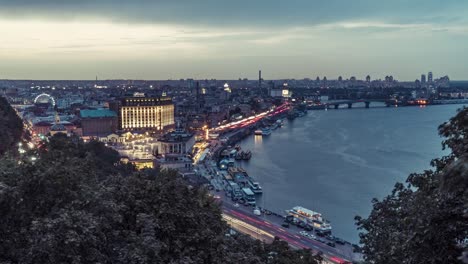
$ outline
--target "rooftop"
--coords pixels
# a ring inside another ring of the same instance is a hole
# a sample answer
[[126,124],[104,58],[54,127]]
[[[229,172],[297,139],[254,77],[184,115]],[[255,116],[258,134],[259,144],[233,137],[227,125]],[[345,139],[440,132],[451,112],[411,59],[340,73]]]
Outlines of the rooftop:
[[186,142],[192,138],[193,136],[193,134],[192,134],[180,129],[175,130],[177,131],[170,132],[163,135],[159,138],[159,141],[162,142],[168,142],[166,143],[173,142]]
[[113,111],[107,109],[89,110],[85,109],[87,110],[80,110],[80,116],[83,118],[93,118],[112,117],[117,117],[117,114]]

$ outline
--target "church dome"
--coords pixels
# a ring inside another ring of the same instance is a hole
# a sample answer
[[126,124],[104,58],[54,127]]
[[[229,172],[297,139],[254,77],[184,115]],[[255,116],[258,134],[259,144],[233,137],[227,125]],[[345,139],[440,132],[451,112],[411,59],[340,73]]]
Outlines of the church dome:
[[63,124],[57,123],[53,125],[52,124],[50,131],[59,132],[65,131],[67,130],[65,126]]

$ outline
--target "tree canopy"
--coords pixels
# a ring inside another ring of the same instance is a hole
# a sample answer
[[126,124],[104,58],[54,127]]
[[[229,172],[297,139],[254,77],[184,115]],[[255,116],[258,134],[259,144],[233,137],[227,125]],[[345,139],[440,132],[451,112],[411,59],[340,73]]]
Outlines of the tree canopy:
[[14,146],[20,141],[22,135],[23,129],[23,125],[22,121],[15,111],[8,102],[5,98],[0,96],[0,157],[6,152],[15,150]]
[[[68,138],[64,135],[58,134],[40,149],[25,153],[20,161],[7,157],[0,160],[0,263],[281,263],[316,263],[316,257],[308,250],[291,250],[284,241],[276,240],[271,244],[265,244],[242,235],[227,236],[228,227],[222,219],[219,205],[204,188],[190,186],[174,171],[133,171],[131,167],[120,164],[117,153],[98,142],[84,143],[77,138]],[[34,161],[27,157],[34,156],[38,157]]]
[[450,149],[451,153],[445,157],[434,159],[431,163],[434,169],[409,175],[405,184],[397,182],[391,194],[381,201],[373,199],[373,209],[367,219],[356,217],[358,229],[361,230],[360,237],[366,259],[372,263],[460,263],[464,260],[460,257],[463,251],[467,249],[466,239],[468,238],[468,119],[468,108],[460,109],[457,115],[439,127],[439,134],[446,138],[442,143],[443,149]]

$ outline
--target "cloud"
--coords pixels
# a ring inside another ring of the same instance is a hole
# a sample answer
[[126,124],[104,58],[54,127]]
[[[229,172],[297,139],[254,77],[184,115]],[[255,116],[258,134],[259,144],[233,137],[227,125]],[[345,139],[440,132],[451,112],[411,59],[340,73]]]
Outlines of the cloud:
[[319,24],[326,24],[354,20],[377,20],[395,24],[442,23],[449,23],[456,24],[464,22],[468,8],[468,1],[462,0],[445,0],[442,5],[438,0],[352,0],[259,0],[255,1],[247,0],[226,1],[212,0],[86,0],[73,1],[53,0],[0,0],[0,14],[6,18],[29,18],[49,20],[105,20],[123,23],[198,25],[217,27],[231,26],[272,27],[313,26]]
[[437,0],[287,0],[242,0],[232,1],[210,0],[90,0],[71,1],[57,0],[0,0],[0,59],[0,71],[7,77],[15,76],[48,78],[84,78],[95,75],[95,71],[115,78],[134,76],[149,78],[169,76],[186,77],[242,76],[247,72],[255,73],[259,67],[274,74],[270,77],[301,77],[319,74],[328,76],[368,74],[369,69],[374,69],[373,75],[391,74],[414,80],[424,68],[456,76],[464,76],[468,69],[465,63],[468,54],[462,44],[468,41],[467,18],[468,0],[447,0],[442,4]]

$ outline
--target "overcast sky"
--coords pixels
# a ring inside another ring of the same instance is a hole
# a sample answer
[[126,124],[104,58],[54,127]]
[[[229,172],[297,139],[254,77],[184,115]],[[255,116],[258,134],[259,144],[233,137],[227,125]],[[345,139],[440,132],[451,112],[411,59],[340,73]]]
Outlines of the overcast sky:
[[468,80],[468,0],[323,0],[233,0],[229,1],[217,0],[80,0],[75,1],[53,0],[0,0],[0,78],[25,79],[94,79],[96,75],[101,79],[120,78],[143,79],[214,78],[222,79],[255,78],[260,68],[265,79],[317,77],[335,79],[341,74],[346,79],[353,75],[363,79],[368,73],[375,79],[390,75],[401,80],[413,80],[430,71],[437,77],[447,75],[454,80]]

